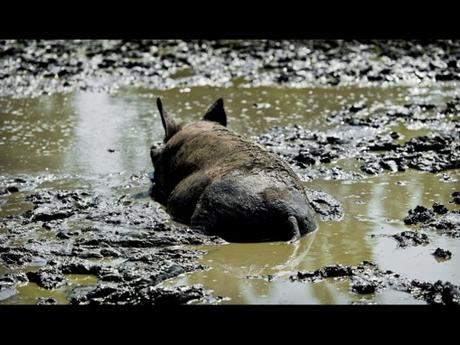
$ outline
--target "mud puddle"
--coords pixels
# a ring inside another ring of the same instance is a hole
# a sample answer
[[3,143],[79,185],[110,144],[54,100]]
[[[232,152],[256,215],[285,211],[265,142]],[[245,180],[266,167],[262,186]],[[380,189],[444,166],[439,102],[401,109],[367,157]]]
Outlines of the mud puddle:
[[[291,280],[291,275],[337,264],[355,266],[365,261],[374,263],[383,271],[390,270],[410,280],[434,283],[439,280],[460,286],[460,237],[456,236],[458,224],[451,220],[449,232],[404,223],[404,218],[419,205],[431,209],[436,201],[453,213],[460,209],[452,194],[459,190],[460,169],[447,165],[456,162],[458,139],[458,87],[454,84],[434,84],[429,86],[395,87],[354,87],[350,86],[297,88],[281,87],[180,87],[162,91],[138,87],[125,87],[111,94],[76,91],[32,98],[0,98],[0,133],[1,167],[0,226],[0,303],[248,303],[348,304],[353,303],[415,304],[433,301],[407,289],[381,288],[369,293],[359,293],[352,289],[357,278],[326,276],[317,281]],[[302,177],[307,189],[326,192],[340,202],[344,216],[330,221],[318,219],[319,230],[296,243],[223,244],[217,239],[207,239],[172,222],[164,211],[148,197],[150,164],[148,147],[163,137],[163,129],[153,102],[160,95],[172,114],[183,121],[196,120],[214,99],[224,97],[231,130],[249,135],[284,157]],[[409,241],[402,247],[395,236],[408,231],[425,234],[426,242]],[[438,248],[451,253],[443,258],[433,255]]]

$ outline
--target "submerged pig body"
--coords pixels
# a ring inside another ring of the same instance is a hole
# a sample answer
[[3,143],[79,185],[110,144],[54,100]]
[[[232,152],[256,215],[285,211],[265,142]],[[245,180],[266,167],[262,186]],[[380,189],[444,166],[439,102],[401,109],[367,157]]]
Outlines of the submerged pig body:
[[217,116],[218,121],[213,121],[213,116],[181,127],[175,127],[161,151],[151,154],[155,169],[153,193],[154,198],[165,205],[169,214],[175,219],[207,234],[220,236],[229,241],[242,242],[276,240],[287,240],[311,232],[316,228],[311,208],[298,178],[289,166],[277,156],[256,143],[227,129],[222,122],[222,116]]

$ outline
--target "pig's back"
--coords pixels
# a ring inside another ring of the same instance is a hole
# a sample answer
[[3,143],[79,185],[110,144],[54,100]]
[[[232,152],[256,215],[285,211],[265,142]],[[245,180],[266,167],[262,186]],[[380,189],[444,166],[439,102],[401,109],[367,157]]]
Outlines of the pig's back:
[[185,127],[183,135],[171,144],[178,147],[172,160],[171,171],[181,172],[184,177],[188,174],[201,170],[212,178],[222,177],[231,172],[237,170],[249,173],[252,172],[264,171],[269,173],[273,172],[285,181],[287,180],[299,188],[297,175],[292,170],[280,157],[275,154],[270,152],[260,145],[248,138],[240,135],[224,127],[215,125],[207,121],[201,121]]

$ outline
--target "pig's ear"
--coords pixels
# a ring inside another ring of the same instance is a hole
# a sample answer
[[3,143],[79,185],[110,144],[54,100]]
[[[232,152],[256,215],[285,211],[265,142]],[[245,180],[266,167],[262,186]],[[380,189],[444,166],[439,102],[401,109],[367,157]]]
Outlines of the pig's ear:
[[223,99],[221,98],[220,98],[209,108],[203,118],[204,120],[213,121],[225,126],[227,125],[227,116],[225,112],[224,107]]
[[157,106],[161,116],[163,126],[165,130],[165,136],[164,140],[165,144],[178,130],[178,126],[173,119],[169,117],[168,113],[163,109],[162,103],[160,98],[157,98]]

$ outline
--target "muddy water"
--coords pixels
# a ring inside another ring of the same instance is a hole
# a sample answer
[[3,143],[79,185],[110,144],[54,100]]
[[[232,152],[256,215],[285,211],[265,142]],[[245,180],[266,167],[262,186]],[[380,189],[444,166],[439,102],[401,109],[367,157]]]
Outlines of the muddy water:
[[[448,205],[450,193],[455,189],[452,184],[442,183],[439,176],[416,172],[387,176],[370,178],[364,181],[348,183],[343,181],[317,181],[305,184],[312,188],[321,189],[335,195],[343,202],[345,216],[342,222],[321,222],[318,231],[303,238],[299,244],[274,243],[264,244],[232,244],[220,247],[208,248],[209,254],[204,257],[203,263],[211,267],[209,271],[195,273],[185,277],[178,278],[174,283],[201,283],[213,289],[218,294],[234,297],[227,303],[325,303],[332,304],[343,303],[348,304],[364,297],[350,292],[347,282],[328,280],[307,285],[303,283],[276,280],[271,282],[260,279],[246,279],[249,275],[286,274],[300,270],[313,270],[328,265],[333,265],[339,262],[348,265],[356,265],[365,260],[371,261],[386,269],[392,270],[408,277],[422,280],[435,281],[439,279],[460,283],[460,240],[438,236],[431,236],[432,241],[429,245],[418,247],[398,248],[395,239],[380,235],[394,234],[408,229],[401,220],[407,213],[407,209],[420,204],[430,205],[437,199]],[[365,295],[364,299],[371,299],[377,303],[419,303],[408,294],[398,293],[388,289],[379,294]],[[448,248],[453,254],[453,259],[440,263],[431,254],[437,247]],[[460,172],[451,175],[460,178]]]
[[[165,106],[175,117],[185,121],[196,120],[216,97],[224,97],[230,128],[240,133],[256,135],[271,127],[297,124],[316,129],[326,130],[332,126],[326,120],[329,115],[359,100],[369,104],[399,105],[420,100],[436,104],[444,101],[457,93],[456,87],[355,88],[351,87],[295,89],[269,87],[241,88],[236,85],[230,88],[195,87],[160,91],[138,88],[124,88],[113,94],[77,92],[26,99],[0,98],[0,170],[2,176],[38,176],[41,182],[31,189],[0,197],[0,217],[19,214],[31,207],[22,200],[36,188],[74,189],[84,186],[109,194],[129,193],[146,201],[149,184],[146,174],[152,170],[147,148],[153,143],[162,139],[163,130],[154,102],[156,96],[163,97]],[[343,203],[345,218],[339,222],[319,222],[319,230],[305,237],[298,243],[231,244],[201,247],[208,252],[200,261],[210,269],[182,275],[162,285],[201,284],[218,295],[228,297],[223,303],[349,303],[364,298],[380,303],[422,303],[409,295],[389,290],[364,296],[351,293],[347,281],[326,280],[310,284],[291,282],[287,280],[269,281],[250,277],[263,274],[286,274],[299,270],[314,270],[325,265],[340,264],[354,265],[366,260],[375,262],[383,269],[389,269],[411,278],[431,281],[444,280],[460,285],[460,240],[430,233],[430,245],[398,248],[395,240],[387,236],[408,229],[402,221],[408,210],[418,205],[430,206],[437,200],[452,209],[459,208],[449,203],[451,193],[459,188],[460,171],[456,170],[437,174],[409,170],[403,173],[389,173],[356,181],[317,180],[304,183],[306,187],[328,192]],[[95,278],[90,276],[65,276],[70,285],[51,291],[43,290],[33,283],[20,287],[15,295],[5,299],[1,303],[36,303],[36,297],[54,297],[60,303],[65,303],[71,287],[95,284]],[[423,128],[399,127],[395,128],[404,140],[427,133]],[[438,246],[453,253],[452,259],[440,262],[431,254]],[[134,174],[145,177],[142,187],[131,188],[128,177]],[[358,167],[355,161],[342,161],[337,164]],[[9,272],[10,268],[0,263],[0,273]],[[29,236],[47,236],[38,230]]]

